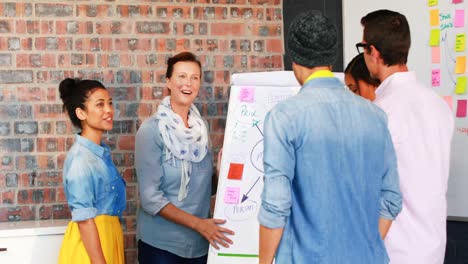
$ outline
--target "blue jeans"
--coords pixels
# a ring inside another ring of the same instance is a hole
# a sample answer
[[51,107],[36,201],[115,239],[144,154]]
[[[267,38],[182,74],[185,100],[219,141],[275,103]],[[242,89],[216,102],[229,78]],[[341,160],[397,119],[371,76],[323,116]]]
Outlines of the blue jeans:
[[138,242],[138,258],[139,264],[207,264],[207,255],[201,257],[195,258],[184,258],[164,250],[156,248],[140,240]]

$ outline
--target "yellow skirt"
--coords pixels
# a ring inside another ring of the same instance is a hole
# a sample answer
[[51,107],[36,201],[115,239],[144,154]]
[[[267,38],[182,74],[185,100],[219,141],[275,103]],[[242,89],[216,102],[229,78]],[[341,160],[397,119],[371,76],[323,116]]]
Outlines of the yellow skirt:
[[[125,262],[124,255],[123,232],[119,220],[117,216],[99,215],[94,220],[98,230],[101,245],[104,256],[108,264],[122,264]],[[61,248],[59,258],[59,264],[91,264],[88,254],[81,239],[79,228],[77,223],[72,221],[68,225]]]

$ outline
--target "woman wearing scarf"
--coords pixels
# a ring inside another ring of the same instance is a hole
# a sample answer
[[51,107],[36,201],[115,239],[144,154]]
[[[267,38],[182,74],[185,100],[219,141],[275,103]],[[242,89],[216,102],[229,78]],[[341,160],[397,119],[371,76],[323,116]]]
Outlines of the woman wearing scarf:
[[140,208],[137,221],[138,257],[140,264],[152,263],[206,263],[209,243],[216,248],[220,245],[226,247],[233,242],[225,235],[234,233],[220,226],[225,220],[207,218],[209,214],[213,165],[206,124],[193,103],[198,94],[201,82],[201,64],[193,53],[183,52],[168,59],[166,76],[167,86],[170,92],[170,96],[165,97],[159,105],[157,112],[143,123],[136,134],[135,161],[140,193]]

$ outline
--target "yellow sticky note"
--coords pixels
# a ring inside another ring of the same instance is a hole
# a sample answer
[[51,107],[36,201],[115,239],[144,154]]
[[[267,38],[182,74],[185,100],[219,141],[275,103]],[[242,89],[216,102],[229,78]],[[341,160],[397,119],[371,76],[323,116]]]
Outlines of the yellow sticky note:
[[465,34],[456,34],[455,49],[456,52],[463,52],[465,49]]
[[456,58],[456,62],[455,71],[456,74],[461,74],[465,73],[466,65],[466,56],[460,56]]
[[466,80],[467,82],[466,76],[461,76],[457,78],[457,80],[455,92],[457,94],[464,94],[466,90],[466,84],[467,86]]
[[430,35],[430,39],[429,44],[431,46],[439,46],[440,44],[440,29],[431,29]]
[[430,6],[434,6],[438,4],[438,0],[428,0],[428,5]]
[[433,9],[431,10],[430,11],[430,26],[439,26],[439,9]]

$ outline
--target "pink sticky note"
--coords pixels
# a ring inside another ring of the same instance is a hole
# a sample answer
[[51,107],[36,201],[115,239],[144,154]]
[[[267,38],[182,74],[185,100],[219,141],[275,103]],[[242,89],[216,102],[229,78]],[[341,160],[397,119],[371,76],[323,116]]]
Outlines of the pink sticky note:
[[240,188],[234,187],[227,187],[225,192],[224,201],[227,204],[238,204],[239,202],[239,198]]
[[456,4],[457,3],[463,3],[463,0],[454,0],[451,2]]
[[440,48],[438,45],[437,47],[433,47],[431,48],[432,50],[432,63],[440,63]]
[[445,96],[443,97],[445,101],[448,105],[451,110],[453,111],[453,103],[452,96]]
[[457,108],[456,117],[466,117],[467,111],[467,100],[458,100],[457,103]]
[[455,12],[454,22],[454,26],[457,27],[464,27],[464,20],[465,16],[464,9],[457,9]]
[[239,100],[242,102],[252,102],[254,101],[255,89],[252,87],[243,87],[240,89]]
[[440,69],[432,69],[432,87],[436,87],[440,86]]

